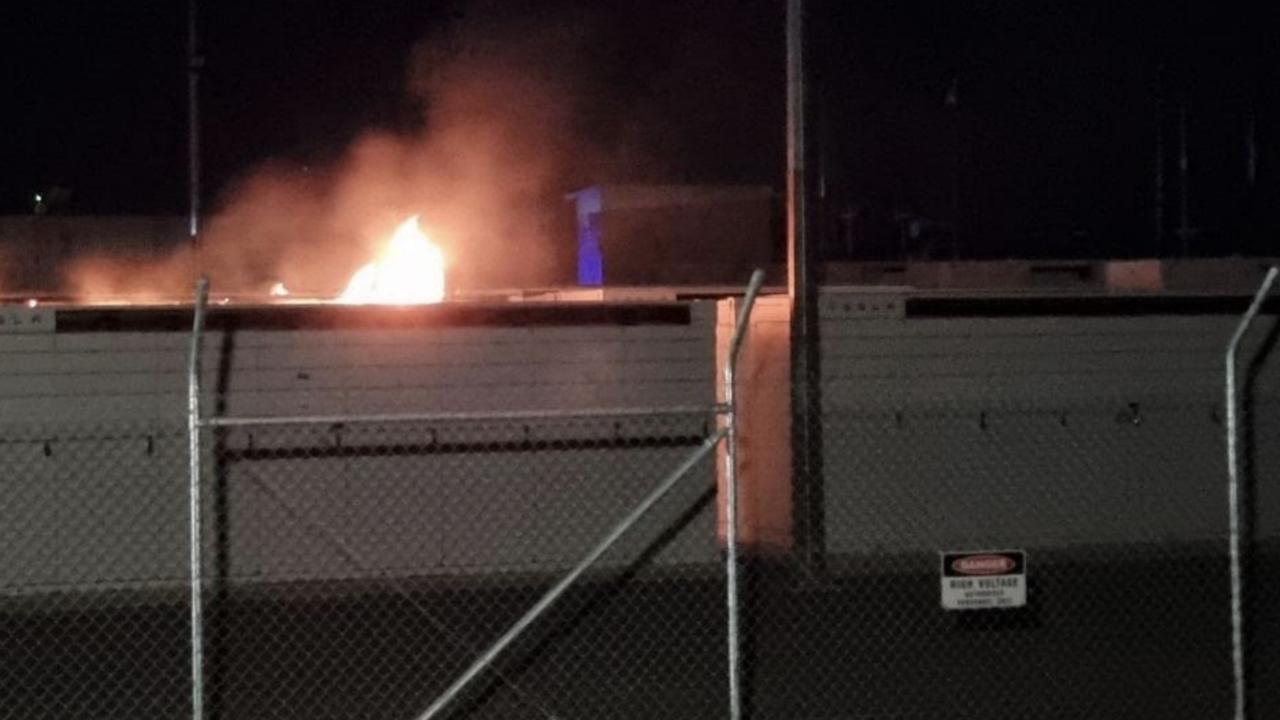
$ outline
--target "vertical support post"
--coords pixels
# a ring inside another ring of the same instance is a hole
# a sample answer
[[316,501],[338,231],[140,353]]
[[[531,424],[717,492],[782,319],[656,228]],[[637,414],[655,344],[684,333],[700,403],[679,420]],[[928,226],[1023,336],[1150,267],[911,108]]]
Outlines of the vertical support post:
[[945,103],[949,110],[952,151],[951,166],[951,230],[950,237],[952,262],[959,261],[961,219],[961,178],[962,156],[962,130],[959,112],[959,76],[954,76],[945,99]]
[[1189,198],[1190,194],[1189,177],[1189,161],[1187,139],[1187,112],[1185,102],[1180,106],[1178,119],[1179,145],[1178,167],[1179,175],[1179,223],[1180,251],[1182,257],[1189,257],[1191,250],[1191,229],[1189,225]]
[[787,136],[786,167],[787,203],[788,279],[789,294],[793,301],[804,295],[807,274],[806,220],[805,133],[805,98],[803,52],[803,0],[788,0],[786,16],[787,90],[786,132]]
[[817,569],[821,561],[822,533],[822,491],[820,473],[817,379],[819,359],[817,348],[818,260],[817,245],[811,236],[809,175],[806,169],[809,150],[807,140],[808,93],[806,87],[804,1],[789,0],[787,7],[787,37],[788,87],[787,95],[788,285],[791,302],[791,407],[795,546],[799,552],[802,565],[808,572]]
[[203,604],[202,516],[201,499],[202,455],[201,436],[201,354],[209,285],[208,278],[202,277],[197,281],[193,312],[193,321],[188,370],[189,501],[190,584],[191,696],[191,720],[204,720]]
[[1259,227],[1258,212],[1257,171],[1258,167],[1257,114],[1254,98],[1250,98],[1246,111],[1245,166],[1245,177],[1246,185],[1244,193],[1243,221],[1240,225],[1238,252],[1248,255],[1256,243],[1255,236]]
[[1246,162],[1246,180],[1247,188],[1251,191],[1256,187],[1258,156],[1256,110],[1254,101],[1251,97],[1246,112],[1246,136],[1245,140]]
[[199,229],[200,197],[200,160],[198,98],[198,82],[202,60],[198,55],[197,32],[198,10],[197,0],[188,0],[187,52],[188,95],[188,156],[189,210],[188,227],[189,237],[194,241],[197,237]]
[[1268,271],[1252,302],[1243,316],[1229,342],[1225,358],[1225,386],[1228,481],[1229,540],[1231,607],[1231,646],[1234,696],[1234,720],[1247,720],[1247,707],[1244,647],[1243,610],[1244,579],[1241,568],[1241,511],[1239,439],[1238,418],[1240,403],[1238,394],[1236,354],[1240,343],[1259,312],[1280,270],[1273,266]]
[[751,312],[764,279],[764,271],[757,269],[750,279],[735,324],[723,373],[724,378],[725,428],[727,442],[725,475],[727,500],[726,505],[726,553],[727,619],[729,694],[729,720],[738,720],[742,717],[740,657],[740,616],[737,543],[738,520],[737,445],[737,401],[735,387],[738,357],[745,337],[748,331]]
[[1154,252],[1157,257],[1164,251],[1165,173],[1164,120],[1165,111],[1163,91],[1164,66],[1160,65],[1157,70],[1156,85],[1154,183]]

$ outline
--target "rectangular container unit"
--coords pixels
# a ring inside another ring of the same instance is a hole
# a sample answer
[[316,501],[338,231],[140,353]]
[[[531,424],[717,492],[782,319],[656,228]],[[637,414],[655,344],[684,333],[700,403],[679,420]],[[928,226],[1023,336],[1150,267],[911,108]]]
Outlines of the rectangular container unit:
[[[331,528],[387,526],[383,532],[363,532],[355,550],[369,562],[368,573],[432,574],[547,573],[569,565],[704,436],[710,414],[660,418],[626,417],[557,422],[332,424],[209,431],[207,531],[225,532],[222,565],[208,571],[263,582],[342,579],[362,575],[298,532],[263,493],[262,482],[294,499],[316,523]],[[588,410],[714,404],[715,307],[708,303],[479,303],[396,309],[321,306],[211,307],[203,355],[204,414],[241,417]],[[187,498],[186,369],[191,319],[190,308],[41,307],[42,330],[0,333],[0,467],[4,467],[6,552],[0,555],[0,593],[13,595],[84,589],[180,588],[187,575]],[[659,563],[712,563],[718,558],[710,507],[664,548]],[[714,471],[708,462],[687,482],[710,484]]]
[[[820,303],[822,428],[827,551],[836,554],[934,551],[962,544],[1017,548],[1030,544],[1107,545],[1217,541],[1226,536],[1226,478],[1223,419],[1223,352],[1245,303],[1238,298],[1145,296],[993,296],[884,293],[834,289],[824,292]],[[1240,356],[1258,359],[1249,398],[1260,433],[1280,418],[1280,363],[1265,363],[1261,346],[1275,326],[1274,314],[1261,317]],[[1280,538],[1280,488],[1265,479],[1280,476],[1280,456],[1272,443],[1256,443],[1258,534],[1264,538]],[[918,527],[887,522],[885,512],[922,519]]]

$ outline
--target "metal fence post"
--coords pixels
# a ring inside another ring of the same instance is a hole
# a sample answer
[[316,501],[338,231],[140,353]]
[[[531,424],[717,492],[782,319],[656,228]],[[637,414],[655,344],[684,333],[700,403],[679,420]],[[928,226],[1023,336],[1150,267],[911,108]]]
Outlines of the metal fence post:
[[188,403],[189,475],[190,608],[191,664],[191,711],[193,720],[204,720],[203,634],[203,613],[202,590],[203,582],[201,512],[202,449],[201,444],[201,353],[209,284],[207,277],[202,277],[197,281],[193,312],[193,323],[188,366]]
[[1240,343],[1255,319],[1278,274],[1278,267],[1271,267],[1228,343],[1225,360],[1225,388],[1228,477],[1229,543],[1231,598],[1232,660],[1235,720],[1243,720],[1247,717],[1243,625],[1243,592],[1244,580],[1241,569],[1241,539],[1240,472],[1238,416],[1240,402],[1238,396],[1236,354]]
[[735,388],[738,357],[748,328],[752,309],[764,279],[764,271],[757,269],[752,275],[736,320],[723,373],[724,380],[725,428],[727,436],[725,479],[726,491],[726,563],[729,702],[729,716],[731,720],[741,720],[740,656],[740,630],[737,543],[737,521],[738,489],[736,468],[737,460],[737,404]]

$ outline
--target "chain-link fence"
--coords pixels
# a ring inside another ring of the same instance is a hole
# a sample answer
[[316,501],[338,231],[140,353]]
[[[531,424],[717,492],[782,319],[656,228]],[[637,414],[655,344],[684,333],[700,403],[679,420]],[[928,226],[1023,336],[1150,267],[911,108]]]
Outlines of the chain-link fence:
[[[651,416],[244,426],[215,429],[205,484],[207,635],[205,679],[211,716],[293,718],[416,717],[667,475],[704,446],[716,426],[712,415]],[[697,672],[723,653],[723,580],[715,539],[713,463],[704,460],[590,568],[577,584],[447,708],[457,717],[703,716],[714,713],[722,697],[718,680]]]
[[[757,553],[744,568],[751,579],[744,600],[751,645],[746,663],[754,718],[1270,717],[1280,709],[1277,699],[1277,528],[1280,522],[1273,421],[1279,409],[1274,318],[1258,321],[1239,358],[1245,472],[1241,475],[1244,677],[1248,680],[1246,715],[1235,714],[1229,505],[1222,357],[1238,315],[1160,312],[1098,298],[1067,313],[1008,299],[982,309],[981,300],[890,305],[864,293],[826,294],[822,302],[820,364],[809,377],[819,405],[810,429],[811,474],[794,476],[794,545],[786,553]],[[1013,560],[996,581],[952,572],[957,556]],[[958,598],[957,586],[980,589]]]
[[[222,329],[212,354],[201,349],[205,295],[200,294],[188,361],[188,423],[179,423],[171,329],[116,338],[116,330],[5,341],[6,363],[51,362],[54,373],[20,373],[35,392],[0,388],[6,410],[29,406],[33,418],[0,427],[3,500],[0,504],[0,717],[250,718],[708,716],[724,707],[726,616],[723,546],[717,534],[716,456],[725,434],[725,407],[714,403],[714,337],[705,318],[680,329],[558,328],[534,336],[569,340],[596,363],[519,375],[492,338],[523,342],[523,329],[442,329],[430,338],[450,342],[452,367],[429,362],[418,371],[483,377],[472,391],[492,396],[469,399],[467,383],[439,387],[447,412],[345,413],[353,368],[341,367],[346,385],[321,384],[319,405],[340,415],[227,417],[228,406],[296,413],[316,401],[309,386],[279,401],[281,372],[312,386],[312,369],[287,365],[329,357],[333,348],[298,349],[283,335],[250,338],[288,355],[270,367],[273,395],[252,398],[233,381],[259,348],[236,353],[235,330]],[[609,361],[623,352],[639,386],[662,404],[692,376],[697,394],[686,404],[597,409],[613,383],[631,377]],[[560,382],[563,406],[492,411],[504,388],[485,384],[493,365],[515,386],[549,390]],[[376,351],[411,365],[415,335],[384,333]],[[171,353],[135,368],[135,345]],[[707,364],[687,370],[690,345]],[[578,384],[562,383],[566,374],[595,371]],[[146,422],[120,419],[154,414],[169,419]]]
[[1280,323],[1273,317],[1258,319],[1247,336],[1236,363],[1239,400],[1238,441],[1241,520],[1241,571],[1244,583],[1242,601],[1243,660],[1245,673],[1247,708],[1253,717],[1264,718],[1280,715],[1280,611],[1280,505],[1280,443],[1276,442],[1280,428],[1280,363],[1276,359],[1276,346],[1280,338]]
[[[760,619],[755,655],[761,717],[1222,717],[1232,707],[1225,492],[1222,484],[1220,436],[1203,408],[1142,407],[1138,416],[1122,401],[1089,407],[1034,408],[989,404],[982,413],[946,408],[913,408],[903,412],[866,412],[833,407],[824,414],[825,551],[819,567],[763,566],[752,613]],[[1026,606],[975,610],[942,608],[940,552],[1010,551],[1025,552]],[[1207,480],[1196,487],[1173,488],[1169,479],[1190,473]]]
[[[419,718],[447,718],[724,717],[731,714],[725,523],[724,405],[708,407],[327,417],[204,418],[199,433],[200,594],[191,594],[188,428],[175,422],[9,423],[0,428],[4,492],[0,519],[0,718],[191,718],[193,637],[203,654],[198,677],[203,718]],[[775,471],[789,417],[773,417],[756,393],[780,391],[774,348],[749,345],[739,392],[744,431],[738,478],[746,495],[737,577],[743,718],[1228,717],[1233,713],[1232,625],[1222,349],[1237,316],[1024,318],[926,317],[929,313],[863,316],[855,301],[848,312],[823,311],[814,476]],[[1250,717],[1267,718],[1280,709],[1280,487],[1275,484],[1280,382],[1271,353],[1279,326],[1267,316],[1250,335],[1241,354],[1244,624]],[[1003,607],[964,610],[947,598],[947,553],[1018,555],[1021,588]],[[789,522],[786,528],[762,525],[762,513]],[[202,622],[192,627],[192,597],[198,598]],[[596,559],[591,549],[623,529]]]
[[186,463],[186,432],[182,426],[130,423],[71,425],[7,424],[0,426],[0,473],[4,479],[0,505],[0,718],[141,718],[182,717],[187,712],[189,695],[186,491],[181,481]]
[[[685,475],[448,709],[458,717],[709,716],[723,704],[723,674],[702,672],[722,661],[724,646],[724,577],[715,530],[713,446],[717,420],[710,410],[699,413],[418,422],[273,425],[207,429],[203,487],[204,704],[206,717],[309,718],[415,717],[599,540],[684,462],[695,461]],[[165,718],[189,716],[191,700],[186,429],[113,425],[4,428],[0,451],[6,479],[1,518],[0,717]]]

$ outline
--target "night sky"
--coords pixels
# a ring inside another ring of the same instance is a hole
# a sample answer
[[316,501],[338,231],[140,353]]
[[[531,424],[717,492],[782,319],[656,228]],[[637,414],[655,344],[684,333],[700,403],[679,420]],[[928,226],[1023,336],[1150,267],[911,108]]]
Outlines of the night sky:
[[[1280,59],[1262,3],[1188,1],[1159,3],[902,0],[891,2],[810,0],[813,135],[826,184],[820,224],[828,257],[1047,257],[1166,255],[1180,253],[1179,114],[1185,107],[1189,164],[1187,250],[1202,255],[1273,252],[1280,181],[1277,177]],[[72,191],[61,213],[182,213],[185,209],[185,1],[79,2],[9,4],[0,16],[5,99],[0,127],[0,214],[30,213],[32,195],[57,186]],[[783,0],[730,0],[588,3],[562,2],[490,3],[483,13],[521,13],[545,23],[577,22],[589,36],[561,59],[589,97],[574,131],[616,155],[605,178],[579,168],[564,172],[562,189],[597,180],[783,184]],[[354,3],[205,1],[201,12],[205,202],[216,209],[224,189],[265,161],[321,168],[339,156],[354,137],[369,129],[430,132],[431,108],[405,89],[414,52],[459,52],[451,29],[478,13],[474,3],[388,0]],[[1165,227],[1162,241],[1154,225],[1157,132],[1164,135]],[[1255,171],[1249,180],[1250,137]]]

